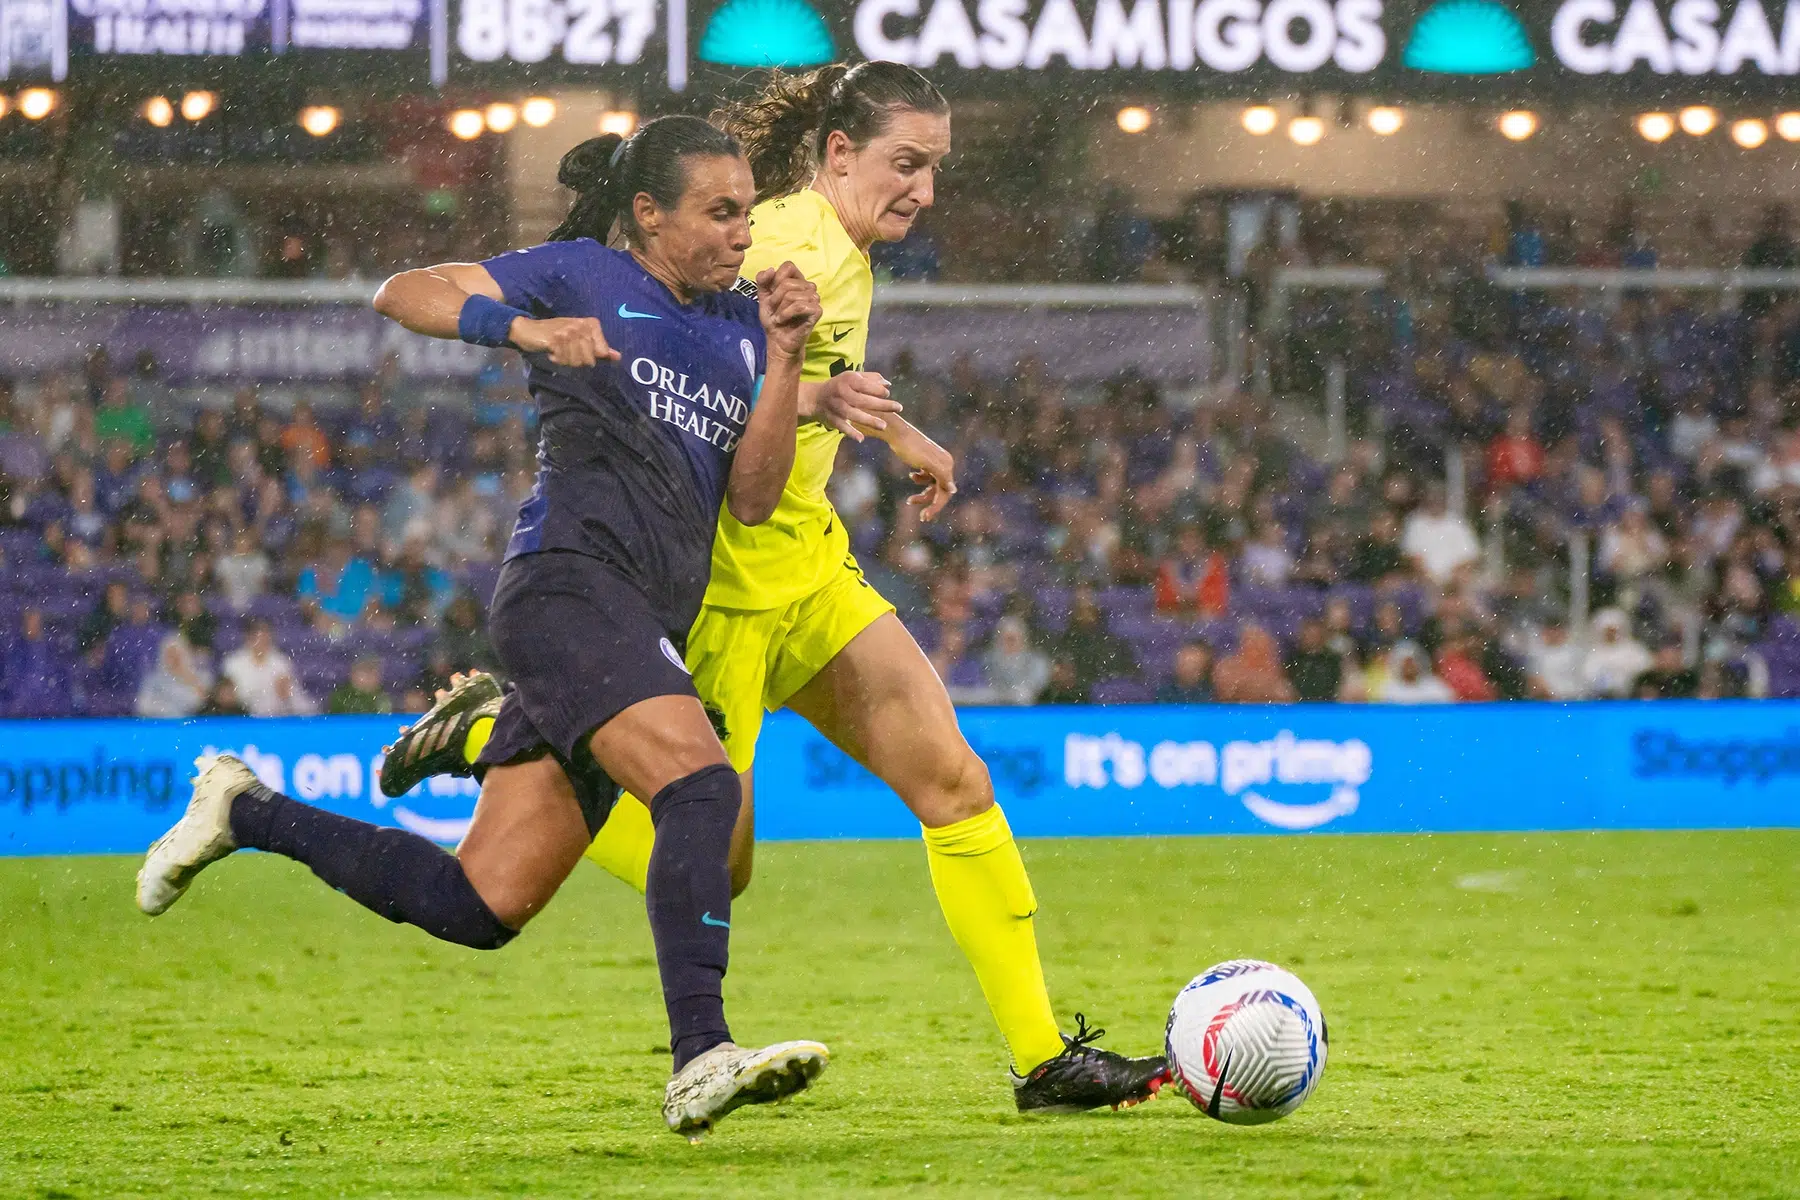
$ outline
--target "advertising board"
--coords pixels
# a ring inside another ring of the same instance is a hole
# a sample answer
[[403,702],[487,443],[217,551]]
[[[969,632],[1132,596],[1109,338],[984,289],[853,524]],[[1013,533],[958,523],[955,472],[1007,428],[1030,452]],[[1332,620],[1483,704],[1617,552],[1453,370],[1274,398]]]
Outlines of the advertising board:
[[[1409,709],[1357,706],[966,709],[964,731],[986,762],[1013,829],[1021,837],[1728,828],[1800,826],[1800,702],[1496,705]],[[477,793],[474,782],[440,777],[391,802],[376,787],[382,744],[394,731],[392,718],[319,718],[303,720],[87,721],[0,722],[0,854],[139,853],[180,814],[194,757],[224,749],[241,755],[271,787],[357,818],[408,828],[448,845],[463,833]],[[790,713],[767,722],[756,761],[758,836],[771,840],[914,837],[919,828],[891,792]]]

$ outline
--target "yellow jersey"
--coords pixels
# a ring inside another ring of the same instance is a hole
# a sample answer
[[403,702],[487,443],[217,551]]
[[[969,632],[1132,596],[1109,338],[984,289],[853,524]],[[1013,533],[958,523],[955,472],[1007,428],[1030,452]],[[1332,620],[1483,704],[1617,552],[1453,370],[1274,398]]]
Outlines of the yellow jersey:
[[[718,607],[759,610],[786,606],[827,583],[849,555],[848,535],[825,494],[842,434],[822,424],[810,421],[799,426],[794,466],[773,516],[754,528],[743,525],[722,508],[713,547],[711,580],[704,602]],[[811,189],[759,203],[751,212],[752,239],[741,273],[746,279],[789,260],[818,288],[823,313],[808,338],[801,379],[822,382],[842,372],[863,370],[873,287],[869,256],[850,239],[829,200]]]

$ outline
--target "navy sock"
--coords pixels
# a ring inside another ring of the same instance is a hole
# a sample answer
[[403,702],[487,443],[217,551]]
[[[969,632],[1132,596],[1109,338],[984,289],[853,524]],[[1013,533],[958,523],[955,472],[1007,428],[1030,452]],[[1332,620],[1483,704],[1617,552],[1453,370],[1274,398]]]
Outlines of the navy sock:
[[479,949],[498,949],[517,934],[498,919],[469,882],[458,859],[422,837],[401,829],[378,826],[315,808],[257,785],[234,798],[230,818],[232,836],[239,846],[273,852],[307,864],[320,879],[391,922],[411,924],[440,939]]
[[656,833],[648,869],[646,900],[670,1026],[674,1068],[677,1072],[696,1056],[730,1039],[722,998],[722,981],[727,969],[731,899],[729,857],[731,833],[742,801],[739,777],[729,765],[719,764],[685,776],[658,792],[649,806]]

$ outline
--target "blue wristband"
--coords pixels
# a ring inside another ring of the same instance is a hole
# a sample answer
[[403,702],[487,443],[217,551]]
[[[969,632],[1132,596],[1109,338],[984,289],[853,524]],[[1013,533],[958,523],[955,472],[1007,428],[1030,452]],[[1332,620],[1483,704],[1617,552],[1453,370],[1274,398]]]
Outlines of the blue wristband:
[[461,340],[467,343],[491,347],[505,347],[509,345],[509,332],[513,319],[520,317],[529,317],[528,313],[483,295],[469,295],[459,313],[458,333]]

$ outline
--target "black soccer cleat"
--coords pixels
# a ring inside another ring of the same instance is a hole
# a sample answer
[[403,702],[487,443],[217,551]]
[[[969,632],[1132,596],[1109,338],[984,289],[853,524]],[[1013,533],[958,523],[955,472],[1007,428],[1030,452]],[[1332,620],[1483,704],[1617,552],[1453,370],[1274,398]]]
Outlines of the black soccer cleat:
[[1091,1045],[1106,1033],[1100,1028],[1089,1029],[1083,1015],[1078,1013],[1076,1035],[1063,1035],[1064,1052],[1036,1067],[1025,1078],[1014,1077],[1015,1101],[1019,1112],[1071,1113],[1104,1107],[1125,1108],[1150,1099],[1172,1078],[1164,1056],[1131,1058]]
[[454,677],[451,688],[441,691],[434,706],[409,727],[404,727],[399,738],[384,750],[385,756],[380,775],[380,788],[386,796],[398,798],[432,775],[469,776],[474,772],[462,755],[470,728],[477,719],[497,717],[503,695],[499,683],[492,675],[478,671]]

